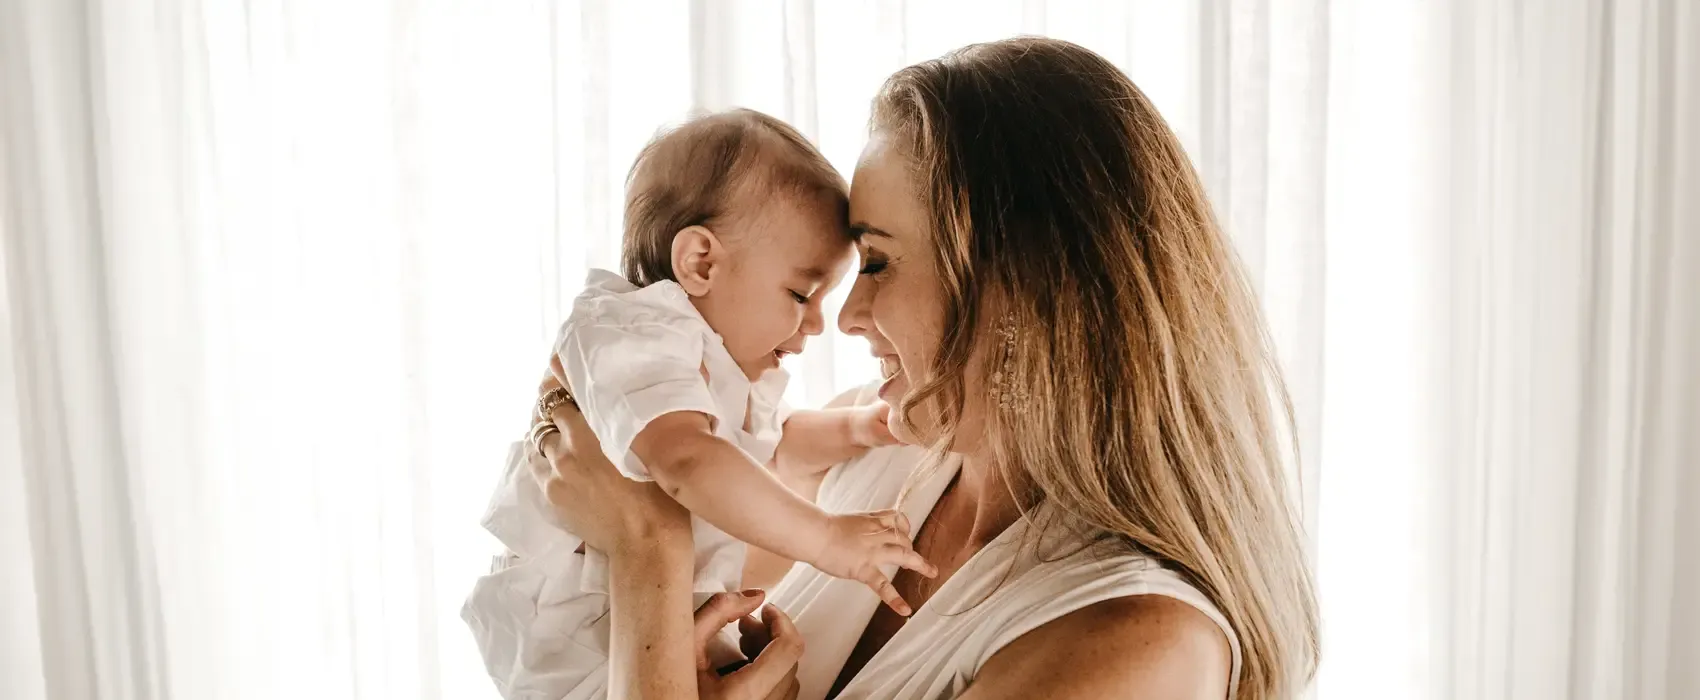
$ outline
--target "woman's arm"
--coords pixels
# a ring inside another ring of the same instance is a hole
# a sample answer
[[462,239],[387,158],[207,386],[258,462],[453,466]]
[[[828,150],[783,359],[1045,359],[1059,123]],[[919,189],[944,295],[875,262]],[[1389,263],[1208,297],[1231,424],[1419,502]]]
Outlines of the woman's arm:
[[[561,433],[547,436],[538,444],[547,460],[540,475],[544,491],[557,513],[591,546],[606,552],[609,562],[611,619],[609,696],[621,698],[670,699],[698,697],[691,639],[693,553],[688,513],[652,484],[635,482],[619,475],[598,450],[573,450],[572,446],[596,446],[594,434],[570,406],[561,406],[552,417]],[[586,506],[625,502],[627,507],[607,509],[609,517],[599,517]],[[577,465],[576,454],[586,454],[585,465]]]
[[1043,697],[1064,699],[1133,698],[1172,698],[1178,700],[1223,700],[1227,696],[1231,666],[1230,646],[1219,627],[1196,608],[1172,598],[1150,595],[1114,599],[1091,605],[1038,627],[997,651],[984,665],[960,700],[996,700],[1034,697],[1036,688],[1044,688]]
[[[706,644],[712,632],[738,619],[760,602],[760,596],[740,596],[734,605],[718,599],[692,615],[692,552],[689,514],[653,484],[626,479],[608,462],[587,424],[571,404],[559,406],[551,417],[561,432],[541,438],[542,457],[530,460],[533,473],[559,519],[592,546],[609,554],[611,603],[610,687],[612,697],[656,700],[781,697],[796,684],[792,675],[803,644],[781,612],[771,610],[769,626],[775,640],[749,665],[723,678],[706,674]],[[553,389],[552,382],[545,380],[542,391]]]
[[[666,537],[653,541],[647,549],[609,553],[609,583],[611,614],[610,659],[610,698],[696,698],[697,694],[691,645],[692,580],[691,571],[693,558],[688,531],[681,537]],[[669,668],[676,672],[657,672]]]

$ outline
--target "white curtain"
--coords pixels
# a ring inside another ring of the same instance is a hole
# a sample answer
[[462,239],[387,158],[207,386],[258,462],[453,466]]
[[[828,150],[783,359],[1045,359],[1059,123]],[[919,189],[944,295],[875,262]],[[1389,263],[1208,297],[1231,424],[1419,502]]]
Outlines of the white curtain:
[[1428,313],[1430,397],[1422,417],[1424,448],[1415,453],[1427,506],[1422,543],[1431,567],[1424,625],[1436,689],[1451,697],[1700,698],[1700,462],[1700,4],[1667,0],[1660,2],[1515,3],[1508,6],[1460,5],[1444,18],[1443,91],[1424,116],[1444,126],[1427,194],[1422,255],[1434,261],[1416,287]]
[[[974,41],[1034,32],[1081,42],[1124,68],[1157,103],[1193,155],[1259,286],[1298,404],[1304,461],[1297,466],[1326,623],[1318,698],[1700,698],[1700,376],[1700,8],[1681,0],[1304,0],[631,2],[0,0],[0,331],[7,335],[0,371],[0,698],[492,698],[456,609],[493,546],[475,525],[505,441],[518,432],[552,332],[586,267],[615,264],[623,170],[652,131],[695,107],[752,106],[793,122],[848,174],[864,139],[868,99],[890,71]],[[875,375],[859,340],[828,335],[797,360],[792,399],[807,406]]]

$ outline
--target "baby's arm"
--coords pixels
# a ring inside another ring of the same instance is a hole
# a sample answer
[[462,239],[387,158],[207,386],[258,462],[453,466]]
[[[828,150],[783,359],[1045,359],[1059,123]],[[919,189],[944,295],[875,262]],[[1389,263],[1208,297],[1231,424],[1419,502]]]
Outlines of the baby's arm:
[[651,476],[664,491],[694,513],[744,542],[795,559],[810,560],[817,557],[828,541],[828,516],[818,507],[788,490],[777,478],[736,445],[713,434],[709,417],[696,411],[678,411],[658,417],[639,432],[632,444],[632,451],[648,469]]
[[858,456],[869,449],[898,443],[887,426],[888,405],[881,403],[871,405],[815,410],[800,410],[792,413],[785,423],[781,440],[775,452],[774,467],[783,476],[804,476],[817,474],[833,466]]
[[858,580],[874,589],[895,611],[907,616],[911,610],[880,569],[892,564],[931,576],[937,572],[914,552],[909,541],[909,523],[899,511],[884,511],[830,515],[788,489],[776,477],[737,446],[714,435],[708,415],[692,411],[678,411],[657,417],[636,434],[631,450],[663,490],[695,514],[744,542],[787,558],[804,561],[833,576]]

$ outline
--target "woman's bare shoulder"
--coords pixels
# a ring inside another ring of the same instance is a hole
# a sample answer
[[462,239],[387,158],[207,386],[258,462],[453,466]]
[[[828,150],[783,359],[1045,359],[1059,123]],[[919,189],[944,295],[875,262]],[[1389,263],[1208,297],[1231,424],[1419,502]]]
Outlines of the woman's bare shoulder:
[[984,664],[963,700],[984,700],[1008,697],[1030,697],[1035,688],[1044,688],[1046,698],[1152,697],[1215,700],[1226,697],[1232,665],[1231,648],[1221,628],[1200,610],[1181,600],[1159,595],[1136,595],[1101,601],[1041,625],[1002,648]]

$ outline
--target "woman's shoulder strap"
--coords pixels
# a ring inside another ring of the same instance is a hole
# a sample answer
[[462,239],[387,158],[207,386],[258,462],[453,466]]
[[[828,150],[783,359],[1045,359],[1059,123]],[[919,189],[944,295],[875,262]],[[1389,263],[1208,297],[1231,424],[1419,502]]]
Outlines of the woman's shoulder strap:
[[1077,545],[1059,554],[1052,548],[1041,547],[1033,567],[1003,581],[986,606],[997,611],[988,622],[997,629],[975,663],[976,671],[1001,648],[1033,630],[1072,613],[1098,603],[1131,596],[1154,595],[1175,599],[1196,609],[1216,624],[1227,638],[1232,656],[1232,686],[1237,686],[1241,663],[1240,642],[1226,618],[1208,597],[1179,574],[1151,558],[1114,541],[1101,541],[1083,546]]

